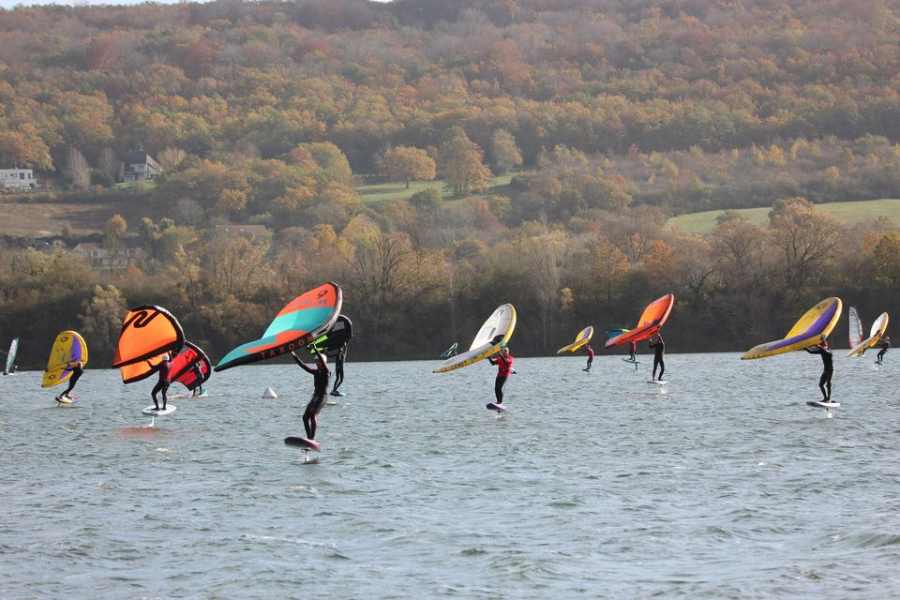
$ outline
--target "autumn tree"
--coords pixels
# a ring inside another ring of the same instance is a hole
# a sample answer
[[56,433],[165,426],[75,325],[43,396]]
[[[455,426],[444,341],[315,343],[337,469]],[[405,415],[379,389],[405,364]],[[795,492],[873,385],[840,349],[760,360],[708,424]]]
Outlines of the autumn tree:
[[192,227],[184,226],[179,226],[170,218],[165,217],[155,224],[152,219],[144,217],[138,229],[138,233],[148,250],[149,258],[165,263],[171,262],[179,250],[186,248],[198,240],[197,233]]
[[386,233],[371,231],[355,240],[355,249],[351,257],[347,259],[343,277],[355,300],[354,305],[359,307],[359,312],[373,340],[378,343],[380,334],[397,315],[394,309],[398,306],[413,307],[417,300],[440,287],[441,269],[437,267],[441,260],[439,253],[419,253],[413,248],[407,235],[398,232]]
[[493,172],[497,174],[505,174],[514,168],[522,165],[523,158],[521,153],[512,134],[504,129],[496,129],[491,137],[491,164],[493,168]]
[[100,152],[97,159],[97,166],[96,171],[102,181],[103,185],[109,186],[115,183],[119,170],[119,161],[113,149],[106,145]]
[[562,278],[571,256],[568,235],[563,231],[545,231],[541,235],[526,238],[520,242],[518,253],[522,260],[526,275],[530,283],[529,287],[536,296],[540,310],[542,330],[541,344],[543,349],[547,348],[550,340],[554,338],[554,325],[556,316],[560,309]]
[[384,163],[389,178],[393,181],[405,181],[406,188],[410,188],[410,181],[414,180],[418,181],[434,179],[436,172],[435,162],[424,150],[405,146],[398,146],[386,151],[384,158]]
[[787,289],[796,295],[800,293],[812,279],[820,277],[824,273],[824,269],[836,249],[842,242],[842,224],[832,216],[819,210],[808,200],[801,198],[791,198],[774,207],[770,214],[771,225],[779,248],[782,254],[782,261]]
[[719,285],[719,266],[722,259],[713,253],[710,242],[707,238],[693,235],[685,235],[676,239],[672,247],[669,277],[671,284],[687,290],[692,303],[696,307],[703,306],[714,294]]
[[593,244],[589,252],[591,277],[593,284],[605,300],[608,309],[613,305],[613,291],[628,273],[629,263],[628,257],[615,245],[606,239],[601,242]]
[[900,232],[895,231],[891,231],[884,234],[873,249],[872,256],[877,280],[882,283],[896,289],[900,284]]
[[231,299],[239,301],[253,299],[260,289],[265,289],[266,284],[273,276],[267,257],[272,243],[267,239],[250,239],[241,235],[231,236],[223,233],[217,235],[206,245],[203,259],[204,273],[204,284],[210,291],[214,299],[219,300]]
[[178,167],[185,158],[186,154],[184,151],[178,148],[168,147],[158,153],[157,160],[164,172],[171,171]]
[[87,189],[90,185],[90,166],[82,153],[77,148],[71,147],[67,153],[67,169],[73,186],[79,189]]
[[78,316],[80,323],[80,332],[90,341],[91,351],[95,361],[102,364],[108,364],[112,359],[121,330],[124,317],[127,313],[126,302],[119,289],[112,285],[103,286],[97,285],[93,287],[93,293],[91,299],[84,302],[82,306],[82,312]]
[[772,268],[772,244],[767,231],[743,219],[733,219],[724,222],[715,229],[709,239],[712,253],[721,259],[722,288],[735,296],[750,296],[761,289]]
[[101,92],[86,94],[73,91],[62,92],[57,98],[59,119],[64,128],[67,140],[72,147],[81,148],[92,155],[113,140],[114,136],[111,124],[114,118],[114,111],[105,95]]
[[201,271],[199,257],[196,253],[187,251],[183,245],[178,245],[173,254],[173,259],[166,271],[166,276],[179,294],[179,300],[182,304],[190,306],[195,316],[199,316],[201,312],[200,306],[205,288],[201,280]]
[[7,168],[14,166],[47,170],[54,170],[53,163],[49,149],[45,143],[34,131],[32,126],[30,134],[23,131],[0,131],[0,166]]
[[446,181],[449,188],[453,190],[454,195],[467,194],[473,191],[477,192],[486,190],[490,182],[490,171],[483,163],[483,152],[479,146],[471,141],[461,128],[455,127],[451,132],[451,137],[440,146],[438,158],[439,169]]
[[127,236],[127,224],[124,218],[120,214],[116,214],[109,218],[104,227],[104,243],[107,248],[116,248],[121,246]]

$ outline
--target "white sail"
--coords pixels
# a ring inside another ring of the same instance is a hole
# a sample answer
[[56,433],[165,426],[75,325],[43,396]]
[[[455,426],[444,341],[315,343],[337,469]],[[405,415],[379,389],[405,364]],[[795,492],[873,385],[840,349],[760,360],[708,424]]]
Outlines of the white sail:
[[499,352],[500,348],[509,340],[515,328],[516,322],[516,313],[512,304],[504,304],[497,308],[480,329],[467,352],[453,356],[445,361],[440,368],[434,370],[435,373],[442,373],[468,366]]
[[19,342],[18,338],[14,338],[11,343],[7,357],[5,369],[5,373],[12,373],[12,368],[15,363],[16,356],[17,352],[18,342]]
[[862,356],[866,350],[875,346],[880,342],[887,328],[889,321],[889,315],[885,312],[880,315],[874,322],[870,333],[870,337],[865,339],[851,349],[850,354],[849,352],[847,357]]
[[852,349],[857,347],[864,340],[862,324],[857,311],[855,307],[851,306],[849,310],[849,347]]

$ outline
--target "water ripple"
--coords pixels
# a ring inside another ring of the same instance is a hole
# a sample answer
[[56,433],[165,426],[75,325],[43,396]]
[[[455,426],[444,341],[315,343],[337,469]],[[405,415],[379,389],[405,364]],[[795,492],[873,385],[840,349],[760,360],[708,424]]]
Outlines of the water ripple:
[[[888,367],[873,373],[866,364],[836,356],[835,392],[843,404],[832,420],[804,403],[816,397],[820,362],[799,353],[744,363],[735,355],[671,355],[666,362],[670,379],[664,394],[648,388],[647,375],[611,356],[598,356],[588,377],[581,358],[524,359],[506,388],[509,413],[500,420],[483,407],[492,398],[494,369],[484,364],[441,376],[430,373],[436,362],[347,364],[346,397],[320,414],[321,453],[307,455],[282,443],[285,436],[302,434],[301,416],[313,382],[295,367],[270,365],[229,370],[210,381],[211,398],[173,400],[180,410],[171,417],[152,420],[138,413],[149,401],[150,381],[123,387],[114,371],[89,370],[79,383],[79,404],[57,409],[36,372],[2,379],[5,411],[0,426],[0,499],[5,510],[0,523],[0,597],[182,598],[324,596],[350,598],[461,597],[502,598],[886,598],[900,595],[900,581],[894,575],[900,557],[898,401]],[[280,392],[277,401],[258,398],[268,384]]]

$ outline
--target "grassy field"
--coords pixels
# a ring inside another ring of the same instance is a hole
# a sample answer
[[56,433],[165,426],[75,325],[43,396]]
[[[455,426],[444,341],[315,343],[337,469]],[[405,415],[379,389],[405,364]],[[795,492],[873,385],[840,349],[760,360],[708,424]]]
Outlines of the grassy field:
[[[444,190],[444,180],[425,181],[411,182],[410,187],[406,188],[404,183],[393,182],[361,186],[357,187],[357,191],[360,195],[364,203],[371,205],[386,201],[407,199],[416,193],[431,188],[437,189],[446,199],[452,198],[452,193]],[[492,179],[489,189],[483,194],[473,194],[477,196],[486,196],[498,194],[503,195],[509,195],[509,187],[513,174],[506,174]]]
[[[831,203],[817,205],[817,208],[831,214],[838,219],[850,224],[874,220],[882,216],[888,218],[895,226],[900,223],[900,199],[882,199],[878,200]],[[666,228],[678,228],[689,233],[704,234],[711,232],[716,227],[716,218],[726,211],[716,210],[681,215],[667,220]],[[735,211],[752,223],[761,226],[769,225],[768,215],[770,208],[739,209]]]

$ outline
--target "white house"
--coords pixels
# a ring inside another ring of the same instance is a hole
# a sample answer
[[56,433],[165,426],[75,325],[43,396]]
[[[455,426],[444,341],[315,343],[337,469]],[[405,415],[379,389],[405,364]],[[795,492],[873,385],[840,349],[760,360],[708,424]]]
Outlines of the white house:
[[32,169],[23,169],[15,168],[13,169],[0,169],[0,182],[2,182],[3,189],[7,191],[23,191],[37,188],[37,182],[34,177]]
[[144,253],[142,249],[138,247],[127,247],[110,249],[102,247],[95,243],[88,243],[84,242],[78,244],[71,252],[86,259],[94,269],[118,269],[125,268],[137,262],[143,257]]

